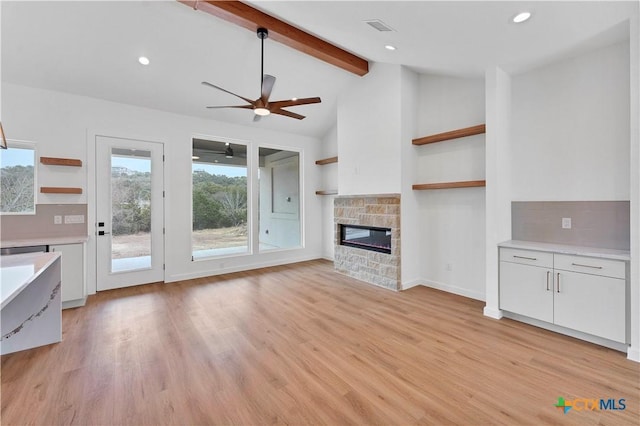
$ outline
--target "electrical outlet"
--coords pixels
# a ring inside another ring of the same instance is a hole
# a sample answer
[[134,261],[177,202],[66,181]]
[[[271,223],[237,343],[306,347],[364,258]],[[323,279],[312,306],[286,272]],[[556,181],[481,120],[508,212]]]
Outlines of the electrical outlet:
[[54,218],[54,224],[62,224],[62,216],[60,215],[55,215]]
[[571,218],[562,218],[562,229],[571,229],[572,227],[572,223]]
[[84,223],[85,218],[84,215],[65,215],[64,218],[64,223],[67,224],[80,224]]

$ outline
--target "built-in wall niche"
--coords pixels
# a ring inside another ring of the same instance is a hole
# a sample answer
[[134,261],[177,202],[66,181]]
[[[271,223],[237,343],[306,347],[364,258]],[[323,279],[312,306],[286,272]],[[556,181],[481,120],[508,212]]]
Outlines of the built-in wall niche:
[[[68,167],[81,167],[83,162],[79,159],[64,158],[52,157],[40,157],[40,163],[44,165]],[[40,193],[51,194],[82,194],[83,192],[82,188],[74,187],[62,187],[40,186]]]
[[[485,124],[481,124],[474,126],[458,129],[414,139],[412,140],[412,144],[418,146],[447,141],[477,135],[486,133],[486,128]],[[486,182],[484,179],[478,180],[441,182],[427,183],[421,183],[412,185],[412,190],[425,190],[446,189],[459,188],[482,187],[486,186]]]
[[[333,156],[335,157],[331,157],[318,160],[317,159],[314,164],[322,166],[330,164],[337,163],[338,161],[338,156]],[[317,195],[335,195],[339,192],[338,191],[337,189],[322,189],[324,190],[319,190],[315,191],[316,196]]]

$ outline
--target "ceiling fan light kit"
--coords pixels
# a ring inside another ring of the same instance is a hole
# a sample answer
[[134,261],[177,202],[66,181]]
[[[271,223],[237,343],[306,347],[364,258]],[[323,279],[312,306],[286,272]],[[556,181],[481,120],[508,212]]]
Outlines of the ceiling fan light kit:
[[244,105],[210,106],[206,106],[210,109],[230,108],[243,109],[251,109],[254,113],[254,121],[259,121],[261,117],[273,114],[280,115],[301,120],[305,118],[305,116],[283,109],[283,108],[301,105],[320,103],[321,99],[319,97],[283,100],[270,102],[269,99],[276,79],[275,77],[264,73],[264,40],[269,37],[267,28],[258,28],[257,32],[257,36],[261,41],[261,96],[255,100],[249,99],[205,81],[202,84],[232,95],[248,103]]

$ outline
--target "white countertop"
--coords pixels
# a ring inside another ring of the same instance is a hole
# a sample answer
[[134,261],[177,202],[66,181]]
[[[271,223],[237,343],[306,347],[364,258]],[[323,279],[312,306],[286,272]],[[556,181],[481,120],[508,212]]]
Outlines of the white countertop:
[[622,250],[566,245],[528,241],[516,240],[509,240],[498,244],[499,247],[522,249],[546,252],[575,255],[616,260],[630,261],[630,251]]
[[4,240],[0,241],[0,247],[4,248],[7,247],[21,247],[43,245],[65,244],[86,243],[88,240],[88,236],[67,236],[65,237],[49,237],[28,239],[8,240]]
[[57,259],[62,255],[59,253],[27,253],[23,254],[0,256],[0,296],[1,302],[0,307],[3,308],[31,283]]

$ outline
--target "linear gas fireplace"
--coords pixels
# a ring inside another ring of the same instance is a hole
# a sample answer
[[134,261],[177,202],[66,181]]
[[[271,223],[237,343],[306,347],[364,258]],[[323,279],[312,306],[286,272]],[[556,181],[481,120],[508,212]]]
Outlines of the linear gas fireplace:
[[397,291],[401,289],[401,264],[400,260],[401,244],[400,215],[400,194],[366,194],[364,195],[347,195],[337,196],[334,200],[334,234],[335,238],[334,255],[334,263],[336,271],[375,285]]
[[356,225],[348,225],[340,224],[340,245],[348,246],[373,251],[390,254],[391,252],[391,229]]

